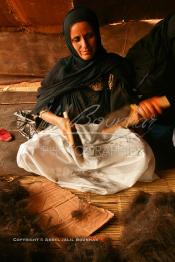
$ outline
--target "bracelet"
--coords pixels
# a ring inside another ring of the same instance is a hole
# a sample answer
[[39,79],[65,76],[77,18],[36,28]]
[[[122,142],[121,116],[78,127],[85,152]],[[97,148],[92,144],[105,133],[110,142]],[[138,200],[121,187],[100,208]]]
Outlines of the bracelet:
[[47,108],[42,110],[41,110],[39,114],[39,117],[42,118],[42,114],[49,111],[48,110]]

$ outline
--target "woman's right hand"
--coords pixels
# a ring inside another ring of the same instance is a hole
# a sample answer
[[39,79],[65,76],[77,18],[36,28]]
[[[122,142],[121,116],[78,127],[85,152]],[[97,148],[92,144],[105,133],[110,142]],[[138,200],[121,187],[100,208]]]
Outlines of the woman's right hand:
[[[58,116],[53,113],[49,111],[41,111],[40,118],[41,118],[45,121],[53,125],[58,127],[62,132],[63,135],[67,141],[70,145],[73,145],[73,139],[72,130],[70,130],[74,127],[68,117],[62,117]],[[63,114],[64,116],[64,113]]]

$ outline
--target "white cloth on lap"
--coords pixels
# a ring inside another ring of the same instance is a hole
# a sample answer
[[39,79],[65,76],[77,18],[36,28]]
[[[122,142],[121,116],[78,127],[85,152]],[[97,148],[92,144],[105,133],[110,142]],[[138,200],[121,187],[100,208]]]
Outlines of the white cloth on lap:
[[147,182],[156,179],[156,175],[154,174],[155,162],[152,151],[148,144],[139,137],[139,136],[128,129],[120,128],[116,130],[114,134],[102,134],[98,132],[99,126],[98,124],[79,125],[75,124],[76,128],[83,146],[83,154],[84,160],[82,163],[77,157],[72,147],[70,146],[62,135],[58,127],[50,126],[43,131],[35,135],[25,143],[21,144],[17,156],[17,165],[29,172],[44,176],[57,183],[62,187],[70,188],[85,192],[91,192],[104,195],[115,193],[132,186],[138,181],[143,181]]

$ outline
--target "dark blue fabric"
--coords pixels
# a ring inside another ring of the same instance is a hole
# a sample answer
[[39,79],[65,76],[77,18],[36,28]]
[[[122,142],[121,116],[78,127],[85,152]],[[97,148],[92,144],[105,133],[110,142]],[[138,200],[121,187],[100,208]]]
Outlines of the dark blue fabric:
[[173,135],[173,131],[175,127],[175,123],[171,125],[164,125],[157,122],[156,122],[149,128],[145,129],[145,133],[144,137],[150,145],[153,150],[156,160],[156,165],[159,170],[171,168],[175,167],[175,148],[173,145],[173,141],[172,139]]

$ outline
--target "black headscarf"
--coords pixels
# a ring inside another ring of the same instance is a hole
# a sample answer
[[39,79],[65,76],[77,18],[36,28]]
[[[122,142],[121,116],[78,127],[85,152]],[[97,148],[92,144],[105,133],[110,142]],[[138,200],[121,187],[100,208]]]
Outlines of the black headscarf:
[[[43,81],[41,86],[38,91],[37,99],[37,103],[32,113],[37,113],[51,101],[54,97],[62,95],[68,92],[85,84],[89,84],[93,82],[100,77],[106,73],[110,72],[114,68],[120,68],[121,63],[123,63],[123,59],[119,56],[115,54],[108,54],[103,47],[101,43],[101,38],[100,34],[98,21],[96,16],[93,11],[87,8],[83,7],[79,7],[71,10],[66,16],[64,22],[64,34],[66,43],[71,53],[71,55],[58,61],[56,64]],[[72,45],[70,37],[70,30],[72,25],[81,21],[87,21],[92,27],[94,31],[96,36],[97,46],[97,50],[93,59],[86,61],[80,58],[75,50]]]

